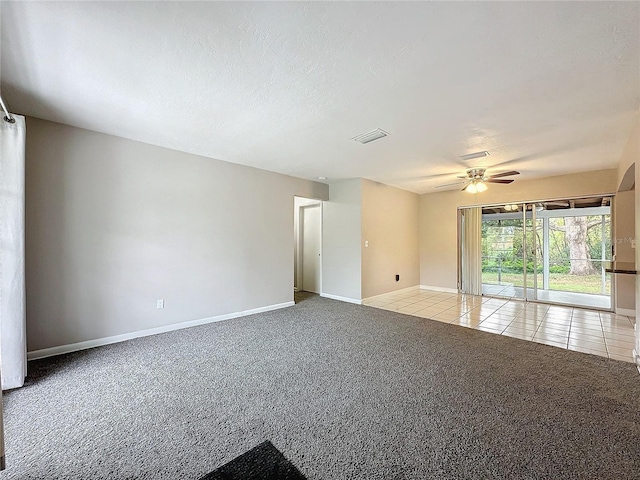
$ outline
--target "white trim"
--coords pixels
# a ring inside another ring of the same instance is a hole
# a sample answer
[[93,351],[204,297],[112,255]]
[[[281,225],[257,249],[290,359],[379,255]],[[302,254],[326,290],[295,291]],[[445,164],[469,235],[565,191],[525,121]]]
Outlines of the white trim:
[[640,374],[640,353],[639,355],[636,349],[634,349],[633,352],[632,352],[635,364]]
[[242,311],[240,316],[244,316],[271,311],[284,308],[295,305],[295,301],[291,301],[278,304],[270,305]]
[[423,290],[429,290],[448,293],[459,293],[457,289],[444,287],[430,286],[420,285],[420,289]]
[[241,317],[288,307],[294,305],[294,301],[288,302],[237,312],[194,320],[176,323],[168,325],[107,337],[37,350],[31,351],[27,353],[27,360],[33,360],[74,352],[82,350],[117,343],[136,338],[144,337],[202,325]]
[[362,300],[354,299],[326,293],[321,293],[320,296],[322,297],[354,304],[360,305],[362,304]]
[[615,311],[616,314],[621,315],[630,316],[635,317],[636,313],[635,309],[627,309],[617,308]]
[[404,288],[387,292],[379,295],[372,296],[362,299],[362,303],[365,304],[363,303],[369,302],[381,297],[386,297],[387,295],[400,293],[412,291],[420,289],[420,285],[415,285],[413,286]]
[[[615,197],[617,193],[613,192],[614,193],[605,193],[589,194],[574,196],[566,197],[546,198],[538,199],[520,200],[513,202],[505,202],[508,203],[517,203],[521,204],[524,203],[528,204],[537,203],[551,202],[556,201],[573,200],[583,198],[592,198],[611,197]],[[497,203],[485,204],[483,203],[466,205],[462,206],[457,206],[458,210],[476,206],[489,207],[495,207],[504,205],[505,201],[501,203]]]
[[[582,216],[595,216],[610,215],[611,207],[607,206],[608,207],[586,207],[573,210],[567,209],[547,210],[535,213],[537,218],[556,218]],[[482,214],[482,220],[497,220],[501,219],[505,220],[510,219],[522,219],[522,214],[520,211],[516,213],[504,213]],[[527,212],[527,219],[532,218],[534,214]],[[513,202],[517,204],[521,202]]]

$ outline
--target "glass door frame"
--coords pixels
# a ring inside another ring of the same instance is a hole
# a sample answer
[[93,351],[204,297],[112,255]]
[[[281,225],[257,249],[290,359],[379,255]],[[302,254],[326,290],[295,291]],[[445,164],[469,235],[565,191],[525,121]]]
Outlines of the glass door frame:
[[[566,303],[539,298],[538,291],[538,260],[536,234],[538,217],[535,204],[563,201],[569,201],[588,198],[609,198],[610,234],[612,261],[615,256],[614,244],[615,220],[614,211],[615,193],[607,194],[586,195],[530,201],[518,201],[462,206],[457,208],[458,224],[458,236],[457,240],[458,248],[458,291],[462,294],[462,257],[461,253],[462,239],[462,212],[465,208],[482,207],[480,208],[500,207],[505,205],[523,205],[522,217],[523,225],[523,296],[510,297],[497,294],[481,294],[489,297],[514,299],[522,301],[587,308],[604,311],[615,311],[615,282],[613,276],[611,277],[609,294],[610,308],[596,307]],[[548,228],[546,221],[543,225],[543,236],[542,242],[543,256],[542,290],[549,285],[548,273],[549,269],[543,267],[549,262],[549,242],[548,233],[544,233]],[[529,259],[528,248],[526,237],[527,229],[531,229],[533,233],[532,238],[533,255],[531,255],[533,262],[533,288],[529,289],[528,282],[527,263]],[[601,271],[605,250],[605,242],[602,246]],[[531,226],[527,225],[527,220],[531,220]],[[532,296],[528,291],[532,290]]]

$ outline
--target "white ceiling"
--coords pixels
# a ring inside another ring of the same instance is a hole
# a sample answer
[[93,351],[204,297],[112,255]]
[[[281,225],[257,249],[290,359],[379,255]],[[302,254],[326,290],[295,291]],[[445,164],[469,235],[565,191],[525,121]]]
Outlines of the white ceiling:
[[[379,3],[355,2],[271,3],[191,2],[2,2],[1,80],[3,96],[16,112],[196,154],[311,179],[363,177],[420,193],[433,192],[436,184],[449,183],[471,166],[495,167],[488,174],[515,169],[527,178],[616,167],[640,107],[640,2],[444,2]],[[392,135],[364,146],[350,138],[378,127]],[[463,163],[459,155],[487,149],[491,156]]]

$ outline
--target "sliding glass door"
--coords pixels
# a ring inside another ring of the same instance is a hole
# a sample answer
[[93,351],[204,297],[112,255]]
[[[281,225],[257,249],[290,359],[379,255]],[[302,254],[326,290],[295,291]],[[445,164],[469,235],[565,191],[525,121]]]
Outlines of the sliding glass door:
[[611,275],[605,272],[605,262],[611,261],[611,222],[610,205],[609,206],[562,209],[541,212],[542,240],[546,246],[541,257],[543,282],[537,290],[537,299],[546,301],[607,309],[611,309]]
[[611,197],[590,197],[577,199],[486,206],[482,206],[481,243],[481,259],[477,260],[481,271],[483,295],[605,309],[611,309],[612,299],[611,275],[605,272],[603,263],[611,260]]
[[523,241],[525,229],[524,219],[522,213],[506,213],[500,217],[487,218],[487,214],[483,214],[482,229],[482,290],[485,295],[524,299],[524,290],[526,283],[523,260],[524,256],[523,247]]

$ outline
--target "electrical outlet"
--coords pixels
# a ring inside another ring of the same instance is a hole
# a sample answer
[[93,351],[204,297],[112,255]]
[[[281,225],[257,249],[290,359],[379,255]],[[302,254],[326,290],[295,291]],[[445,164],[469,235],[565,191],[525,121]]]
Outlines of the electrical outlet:
[[157,309],[163,309],[164,307],[164,300],[162,299],[158,299],[157,302]]

